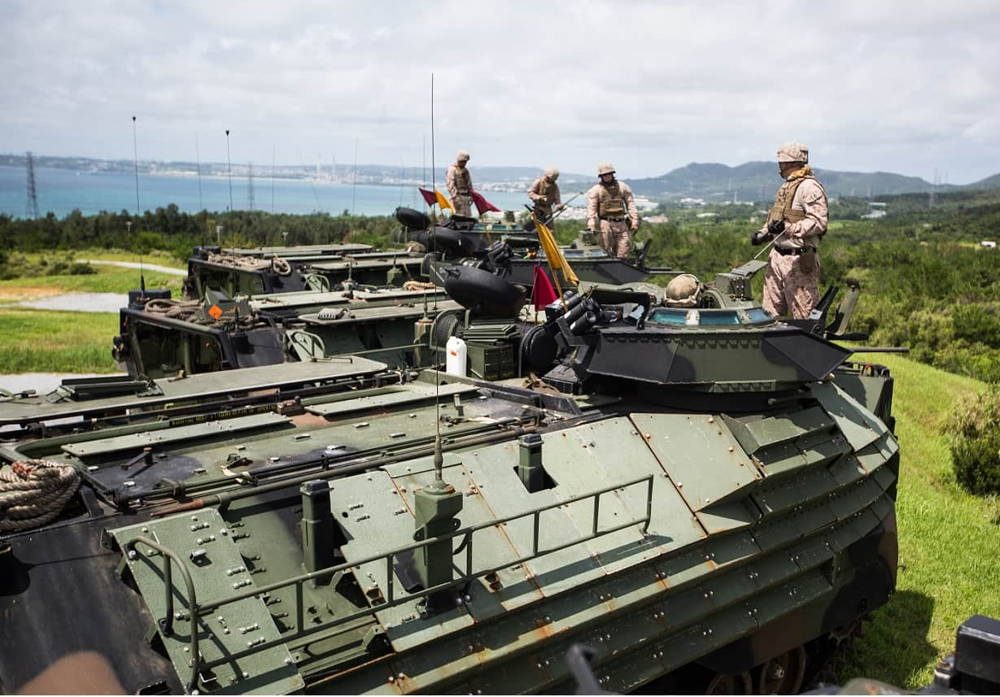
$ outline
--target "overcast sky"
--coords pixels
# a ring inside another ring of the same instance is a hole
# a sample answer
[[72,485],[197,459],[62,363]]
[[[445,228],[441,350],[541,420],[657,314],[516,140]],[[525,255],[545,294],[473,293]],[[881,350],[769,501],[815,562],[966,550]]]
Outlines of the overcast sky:
[[887,170],[961,184],[1000,172],[1000,2],[956,0],[709,2],[554,1],[308,2],[261,0],[183,2],[0,0],[0,152],[132,158],[132,114],[136,114],[139,159],[195,160],[197,141],[201,161],[225,162],[228,127],[233,162],[260,164],[340,164],[360,163],[417,166],[430,162],[430,82],[434,72],[437,165],[448,163],[459,146],[472,152],[471,165],[557,166],[566,171],[590,173],[599,161],[612,160],[623,178],[654,176],[693,161],[733,164],[773,158],[776,145],[791,139],[808,143],[816,167],[859,171]]

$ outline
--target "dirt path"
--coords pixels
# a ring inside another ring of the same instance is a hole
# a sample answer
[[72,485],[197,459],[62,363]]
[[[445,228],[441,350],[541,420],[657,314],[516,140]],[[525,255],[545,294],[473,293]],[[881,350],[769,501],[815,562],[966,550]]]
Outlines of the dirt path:
[[154,264],[122,261],[85,259],[81,261],[91,264],[99,264],[110,265],[124,268],[139,269],[154,271],[170,275],[183,276],[187,275],[186,270]]

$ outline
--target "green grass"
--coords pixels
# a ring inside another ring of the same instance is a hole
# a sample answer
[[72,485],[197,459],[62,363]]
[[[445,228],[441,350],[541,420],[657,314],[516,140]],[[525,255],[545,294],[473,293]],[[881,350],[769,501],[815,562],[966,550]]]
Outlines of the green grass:
[[[94,249],[75,250],[71,253],[74,259],[83,260],[89,259],[96,260],[123,261],[130,262],[140,262],[140,258],[135,252],[115,249]],[[158,250],[146,253],[141,257],[141,261],[148,264],[153,264],[186,270],[186,265],[169,252]]]
[[901,451],[901,465],[897,511],[900,562],[896,595],[875,613],[864,637],[857,641],[840,679],[866,675],[910,690],[930,683],[935,662],[954,649],[955,632],[959,624],[975,613],[1000,617],[1000,563],[1000,503],[995,499],[975,498],[958,487],[951,470],[951,458],[943,426],[952,410],[961,401],[987,389],[985,383],[955,375],[897,356],[885,355],[870,359],[889,366],[895,379],[894,412]]
[[[139,271],[135,269],[125,269],[111,266],[93,265],[97,273],[81,275],[63,275],[24,277],[0,281],[0,303],[6,297],[8,303],[13,299],[25,299],[38,289],[49,289],[59,292],[96,292],[125,293],[139,287]],[[147,288],[170,288],[177,296],[181,288],[183,277],[163,274],[147,270],[143,273]]]
[[118,316],[114,313],[82,313],[39,310],[5,307],[0,310],[0,373],[9,374],[25,372],[116,372],[118,368],[111,356],[112,337],[118,333]]

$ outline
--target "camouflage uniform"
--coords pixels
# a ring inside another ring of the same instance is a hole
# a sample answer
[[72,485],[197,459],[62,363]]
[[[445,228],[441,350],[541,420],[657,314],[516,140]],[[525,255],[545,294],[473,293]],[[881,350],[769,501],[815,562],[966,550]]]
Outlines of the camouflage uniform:
[[[775,238],[764,280],[763,308],[774,316],[790,315],[796,319],[806,319],[819,298],[820,265],[818,255],[819,241],[826,232],[828,223],[828,203],[825,191],[808,166],[808,148],[799,144],[789,144],[779,149],[779,162],[801,162],[803,166],[789,174],[778,191],[766,223],[760,230],[766,232],[768,223],[779,220],[785,220],[784,231]],[[790,161],[789,157],[802,158]]]
[[446,186],[449,192],[454,209],[455,215],[471,216],[472,202],[471,194],[472,188],[471,175],[466,165],[470,155],[463,151],[459,151],[456,163],[449,166],[446,173]]
[[552,216],[554,207],[561,205],[561,194],[559,186],[556,182],[559,172],[554,169],[550,169],[534,181],[528,191],[528,196],[534,203],[534,212],[540,221],[544,222]]
[[[639,218],[632,191],[628,185],[613,179],[608,185],[603,182],[594,185],[587,193],[587,225],[589,230],[600,231],[600,244],[609,255],[620,258],[627,258],[631,245],[630,231],[638,230]],[[615,174],[610,164],[599,166],[598,174]]]

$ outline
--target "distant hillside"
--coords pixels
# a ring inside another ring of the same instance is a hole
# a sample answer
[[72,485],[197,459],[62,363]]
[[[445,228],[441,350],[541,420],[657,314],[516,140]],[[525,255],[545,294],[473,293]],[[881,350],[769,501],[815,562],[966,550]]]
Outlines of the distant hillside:
[[[676,200],[687,197],[713,202],[730,201],[769,201],[780,184],[776,162],[748,162],[734,167],[716,163],[691,163],[656,177],[639,179],[626,179],[636,194],[659,200]],[[308,165],[270,164],[252,163],[254,175],[261,178],[314,179],[345,183],[374,184],[430,184],[430,169],[373,164],[352,164],[328,162]],[[831,196],[877,197],[896,194],[977,190],[1000,188],[1000,173],[966,186],[940,185],[936,187],[923,179],[889,172],[862,173],[817,169],[817,174]],[[480,189],[523,190],[544,170],[538,167],[507,167],[479,166],[473,161],[471,167],[474,181]],[[111,172],[132,174],[135,163],[128,160],[100,160],[85,158],[41,156],[35,155],[35,166],[93,173]],[[139,161],[139,172],[145,174],[182,174],[193,175],[199,171],[205,176],[227,176],[229,169],[227,163],[178,161],[174,162]],[[595,175],[563,172],[559,181],[565,191],[574,190],[596,182]],[[0,154],[0,166],[25,167],[24,154]],[[249,163],[233,161],[232,168],[233,177],[248,177]],[[445,171],[450,160],[437,163],[435,180],[443,187]]]
[[979,181],[970,184],[964,188],[975,189],[995,189],[1000,188],[1000,173],[996,174]]
[[[733,167],[715,163],[692,163],[654,178],[627,180],[635,193],[658,199],[700,198],[709,201],[763,201],[772,198],[780,183],[776,162],[749,162]],[[880,195],[928,192],[936,187],[920,178],[885,172],[864,173],[835,171],[817,168],[816,173],[831,196],[853,196],[876,197]],[[1000,186],[1000,174],[969,187],[990,188],[985,182],[995,180],[992,186]],[[947,191],[962,187],[938,186],[937,191]]]
[[[293,179],[316,178],[353,182],[356,174],[358,183],[368,183],[431,182],[431,168],[397,166],[376,164],[352,164],[327,162],[308,165],[269,164],[251,163],[255,176],[265,178],[271,176]],[[94,173],[133,173],[135,165],[131,160],[100,160],[87,158],[34,155],[34,167],[61,169]],[[226,162],[152,161],[140,160],[137,166],[141,174],[195,174],[199,172],[205,176],[225,176],[230,169]],[[471,168],[476,184],[524,183],[525,188],[544,171],[538,167],[504,167],[476,166],[473,162]],[[0,166],[25,167],[25,156],[22,154],[0,154]],[[563,172],[559,180],[564,183],[593,181],[593,176]],[[247,177],[250,167],[249,163],[233,161],[232,176]],[[437,162],[436,181],[443,185],[445,172],[451,161]]]

